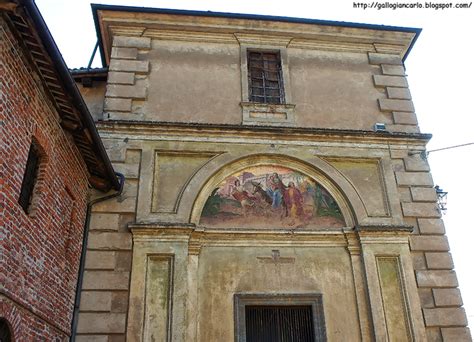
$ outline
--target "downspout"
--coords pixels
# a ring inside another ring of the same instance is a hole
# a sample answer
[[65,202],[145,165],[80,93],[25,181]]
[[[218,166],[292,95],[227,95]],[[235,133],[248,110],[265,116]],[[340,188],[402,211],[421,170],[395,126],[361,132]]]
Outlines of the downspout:
[[120,196],[122,194],[125,180],[125,178],[123,174],[117,172],[115,173],[119,180],[119,184],[120,186],[116,193],[92,200],[87,204],[86,217],[84,225],[83,234],[83,238],[78,275],[74,305],[71,328],[71,333],[70,342],[75,342],[76,338],[77,329],[80,304],[85,264],[88,239],[90,224],[91,212],[93,205],[106,200]]

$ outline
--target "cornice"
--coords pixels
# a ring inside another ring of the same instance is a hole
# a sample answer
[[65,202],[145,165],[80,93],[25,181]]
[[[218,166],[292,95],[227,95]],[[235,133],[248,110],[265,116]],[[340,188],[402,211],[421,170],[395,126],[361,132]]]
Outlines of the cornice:
[[292,36],[276,36],[256,34],[234,33],[235,38],[236,38],[240,45],[265,45],[278,47],[282,46],[287,47],[293,38]]
[[110,53],[112,37],[116,35],[140,36],[163,40],[220,43],[232,43],[267,46],[284,46],[291,48],[313,49],[335,51],[360,52],[380,52],[394,54],[404,59],[420,31],[415,29],[337,22],[322,21],[306,19],[273,17],[269,16],[237,15],[227,13],[199,12],[166,10],[100,5],[96,5],[93,9],[97,29],[100,34],[101,48],[106,54]]
[[408,244],[408,237],[412,234],[413,230],[413,226],[405,225],[383,225],[381,226],[358,226],[355,230],[357,233],[361,244]]
[[98,122],[97,127],[103,138],[120,134],[133,136],[161,138],[170,137],[191,137],[211,139],[230,138],[249,139],[264,139],[268,141],[298,141],[307,143],[316,142],[355,143],[370,144],[410,146],[425,146],[431,138],[431,134],[392,132],[379,132],[354,130],[276,126],[250,126],[226,124],[180,123],[174,122],[111,120]]
[[347,243],[345,236],[345,231],[351,230],[350,228],[330,230],[304,229],[243,229],[239,228],[233,229],[196,227],[194,228],[189,225],[180,223],[173,224],[151,223],[139,223],[129,225],[129,228],[132,233],[134,242],[147,242],[152,243],[157,241],[176,242],[186,242],[192,250],[191,254],[198,253],[202,246],[227,246],[231,247],[274,246],[295,246],[346,247]]
[[130,224],[129,228],[132,233],[134,242],[147,243],[163,242],[174,243],[184,243],[188,245],[189,254],[198,255],[202,247],[256,247],[276,246],[321,247],[347,247],[351,253],[356,254],[360,253],[360,244],[407,244],[414,227],[405,225],[359,226],[354,229],[349,227],[330,230],[325,230],[306,228],[298,228],[290,229],[286,228],[276,229],[211,228],[199,227],[185,223],[172,223],[151,222]]

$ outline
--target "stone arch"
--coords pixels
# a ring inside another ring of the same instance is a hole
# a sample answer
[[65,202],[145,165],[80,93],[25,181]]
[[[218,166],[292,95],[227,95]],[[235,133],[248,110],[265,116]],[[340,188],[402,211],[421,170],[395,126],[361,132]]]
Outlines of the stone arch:
[[253,166],[264,165],[283,165],[287,168],[297,171],[313,179],[322,185],[336,201],[344,217],[345,227],[353,227],[367,218],[367,214],[360,198],[351,184],[333,167],[328,163],[317,157],[305,160],[281,154],[255,154],[251,155],[240,156],[230,160],[226,158],[226,162],[216,166],[211,174],[197,191],[192,207],[190,215],[190,223],[199,224],[202,211],[209,196],[216,187],[226,178],[237,172]]

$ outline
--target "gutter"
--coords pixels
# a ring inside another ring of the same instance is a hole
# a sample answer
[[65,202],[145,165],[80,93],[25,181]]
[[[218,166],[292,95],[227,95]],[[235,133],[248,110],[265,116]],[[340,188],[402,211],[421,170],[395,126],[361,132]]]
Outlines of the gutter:
[[65,89],[72,99],[72,103],[80,113],[80,118],[83,123],[90,134],[93,143],[94,149],[104,163],[106,173],[110,182],[115,190],[119,190],[121,185],[118,181],[110,161],[104,148],[94,122],[84,101],[72,77],[42,16],[33,0],[21,0],[20,4],[24,6],[35,26],[42,43],[52,61],[60,79]]
[[91,214],[92,209],[93,205],[119,196],[122,194],[125,180],[125,178],[123,174],[117,172],[116,177],[120,179],[119,184],[119,188],[116,193],[95,199],[91,201],[87,204],[86,217],[83,230],[83,237],[78,276],[77,280],[75,297],[73,313],[71,327],[71,333],[70,342],[76,341],[76,337],[77,331],[79,312],[81,297],[81,292],[83,283],[85,264],[87,248]]

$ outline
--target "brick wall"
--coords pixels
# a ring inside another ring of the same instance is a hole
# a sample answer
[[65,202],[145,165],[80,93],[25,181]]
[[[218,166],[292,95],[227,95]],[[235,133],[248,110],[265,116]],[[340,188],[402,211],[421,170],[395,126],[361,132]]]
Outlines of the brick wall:
[[[14,326],[14,335],[19,340],[46,340],[63,339],[69,335],[80,254],[88,191],[86,168],[71,137],[60,128],[58,116],[44,90],[38,76],[29,63],[15,38],[4,21],[1,18],[1,66],[0,75],[2,87],[0,119],[0,221],[1,239],[0,282],[3,286],[0,291],[0,316],[4,316]],[[39,173],[34,192],[34,207],[30,214],[26,214],[18,202],[27,157],[32,139],[40,147],[41,161]]]

